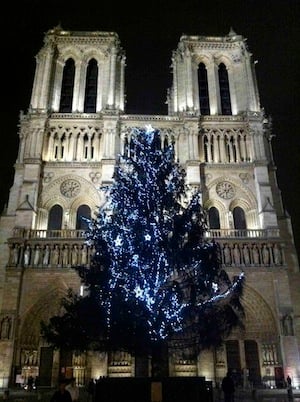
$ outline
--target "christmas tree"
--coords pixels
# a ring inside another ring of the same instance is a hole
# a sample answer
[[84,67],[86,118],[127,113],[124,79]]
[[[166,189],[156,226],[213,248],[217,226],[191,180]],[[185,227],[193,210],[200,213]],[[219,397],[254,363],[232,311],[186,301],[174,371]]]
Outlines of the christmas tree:
[[99,209],[96,219],[88,220],[89,228],[86,233],[86,244],[95,250],[90,267],[75,267],[86,289],[85,296],[78,296],[72,290],[62,302],[65,314],[51,318],[49,323],[42,323],[42,334],[54,346],[77,350],[95,349],[100,350],[125,350],[136,355],[152,353],[156,345],[168,344],[168,348],[185,349],[195,355],[203,349],[220,345],[235,327],[242,324],[243,310],[240,300],[242,294],[244,278],[243,273],[231,280],[220,264],[219,246],[216,242],[205,239],[206,225],[206,214],[201,205],[200,192],[186,185],[186,172],[176,159],[172,141],[162,143],[160,132],[149,126],[144,129],[134,129],[122,155],[118,157],[112,183],[99,189],[105,194],[106,201]]

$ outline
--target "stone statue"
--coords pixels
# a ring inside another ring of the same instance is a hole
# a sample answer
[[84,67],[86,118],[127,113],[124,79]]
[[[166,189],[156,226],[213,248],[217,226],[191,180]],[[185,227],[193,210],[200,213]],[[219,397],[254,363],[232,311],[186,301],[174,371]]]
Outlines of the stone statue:
[[13,265],[17,266],[18,265],[19,257],[19,245],[17,244],[15,244],[13,250]]
[[290,314],[286,314],[282,319],[283,331],[283,335],[286,336],[292,336],[294,335],[293,324],[293,320]]
[[257,246],[255,243],[252,250],[253,260],[253,264],[255,265],[259,265],[260,263],[259,251]]
[[71,262],[72,266],[76,266],[78,263],[78,248],[76,244],[73,247],[71,254]]
[[68,245],[65,244],[62,251],[62,264],[63,266],[67,266],[69,263],[69,250]]
[[54,247],[53,251],[52,252],[52,258],[51,263],[53,266],[57,266],[59,262],[59,246],[56,244]]
[[246,243],[243,247],[242,252],[243,250],[243,256],[244,264],[247,265],[245,266],[250,265],[250,256],[248,246]]
[[44,266],[48,266],[49,265],[50,253],[50,249],[48,243],[45,247],[43,258],[43,264]]
[[82,247],[81,252],[81,263],[82,265],[86,265],[87,263],[87,247],[85,243]]
[[266,244],[263,245],[262,254],[263,262],[265,265],[269,265],[270,261],[269,249],[268,248]]
[[274,261],[275,265],[281,265],[282,263],[281,251],[280,250],[277,244],[275,243],[274,247],[273,248]]
[[29,245],[27,245],[24,252],[24,266],[28,266],[30,262],[30,249]]
[[38,245],[36,245],[34,255],[34,259],[33,264],[34,266],[38,266],[40,261],[40,246]]
[[1,328],[0,332],[1,336],[1,339],[8,339],[10,338],[11,324],[11,318],[8,316],[7,316],[3,318],[1,322]]
[[240,265],[241,264],[241,260],[240,251],[237,244],[235,244],[234,247],[233,251],[234,261],[236,265]]
[[224,251],[224,261],[225,265],[231,265],[231,255],[230,250],[227,244],[226,244],[223,251]]

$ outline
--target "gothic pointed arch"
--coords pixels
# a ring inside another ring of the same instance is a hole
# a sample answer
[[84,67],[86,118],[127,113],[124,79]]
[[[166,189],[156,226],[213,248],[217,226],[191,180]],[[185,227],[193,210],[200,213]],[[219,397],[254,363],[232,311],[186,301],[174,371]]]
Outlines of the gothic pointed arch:
[[253,277],[249,277],[244,289],[242,301],[245,311],[245,317],[244,321],[245,325],[245,330],[244,337],[248,339],[256,339],[262,342],[269,341],[277,342],[279,336],[274,314],[269,305],[261,293],[260,293],[251,286],[251,281],[258,280]]
[[80,230],[84,230],[88,229],[88,224],[86,220],[84,219],[90,219],[91,217],[91,209],[88,205],[84,204],[83,204],[78,207],[76,215],[76,229]]
[[75,63],[73,59],[74,58],[69,58],[66,62],[63,71],[63,76],[62,81],[60,101],[59,112],[62,113],[71,113],[72,111],[73,95],[74,88],[75,70]]
[[47,293],[43,293],[40,298],[39,298],[28,308],[27,312],[22,315],[23,317],[21,324],[20,332],[21,336],[20,341],[20,348],[38,349],[39,344],[40,340],[40,323],[43,319],[43,321],[48,322],[51,317],[55,315],[59,314],[61,306],[60,307],[60,302],[62,298],[66,293],[62,288],[58,287],[53,288],[50,283],[49,289],[50,289]]
[[[69,174],[61,176],[51,181],[44,189],[40,201],[39,213],[37,221],[38,223],[37,229],[46,229],[51,230],[48,224],[49,218],[49,213],[56,204],[60,205],[63,211],[62,218],[62,223],[60,229],[68,228],[69,229],[76,229],[77,213],[78,208],[82,205],[86,205],[90,210],[90,214],[93,214],[97,209],[99,205],[102,205],[105,199],[103,192],[99,191],[93,181],[101,177],[101,171],[92,171],[89,175],[92,180],[73,174]],[[52,228],[54,229],[58,229],[58,225]]]
[[220,92],[221,114],[223,115],[232,115],[231,102],[228,73],[226,65],[222,62],[218,65],[218,70],[219,88]]
[[209,115],[210,113],[209,94],[208,85],[207,72],[206,65],[202,62],[200,62],[198,66],[198,80],[199,94],[200,114],[203,115]]
[[244,230],[242,229],[247,229],[247,225],[245,212],[244,209],[239,206],[235,206],[232,211],[234,227],[235,229],[239,229]]
[[219,211],[215,206],[211,206],[213,207],[209,208],[208,212],[209,228],[212,229],[220,229],[220,216]]
[[88,64],[86,72],[85,93],[84,102],[84,112],[87,113],[94,113],[96,112],[97,100],[97,92],[98,70],[98,65],[97,61],[93,58],[88,62]]
[[60,204],[55,204],[50,208],[49,213],[48,220],[48,224],[47,229],[50,230],[58,230],[62,229],[63,213],[63,209]]

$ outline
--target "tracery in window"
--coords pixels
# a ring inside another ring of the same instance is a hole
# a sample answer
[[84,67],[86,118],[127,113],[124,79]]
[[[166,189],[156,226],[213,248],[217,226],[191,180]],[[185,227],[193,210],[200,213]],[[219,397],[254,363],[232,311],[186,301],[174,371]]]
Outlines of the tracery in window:
[[71,59],[68,59],[64,66],[62,82],[60,102],[59,112],[62,113],[71,113],[72,111],[73,93],[74,88],[75,68],[75,64],[74,60],[70,58]]

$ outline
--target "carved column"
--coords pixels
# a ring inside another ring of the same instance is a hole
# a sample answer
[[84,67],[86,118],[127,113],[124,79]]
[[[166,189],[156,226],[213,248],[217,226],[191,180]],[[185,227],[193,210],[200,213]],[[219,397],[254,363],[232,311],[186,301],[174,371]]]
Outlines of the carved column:
[[193,103],[193,93],[192,86],[193,88],[192,75],[192,70],[191,55],[189,49],[187,49],[189,48],[185,49],[185,60],[186,80],[186,100],[187,110],[189,110],[193,109],[194,104]]
[[59,110],[61,94],[61,90],[63,75],[64,65],[65,65],[63,60],[57,60],[56,63],[55,69],[55,73],[53,89],[53,93],[52,108],[54,112],[58,112]]
[[[81,110],[80,111],[84,110],[83,109],[82,105],[80,105],[80,96],[82,97],[82,93],[81,95],[80,91],[81,73],[81,69],[82,63],[77,61],[76,60],[75,67],[74,87],[73,93],[72,110],[72,112],[76,111],[75,112],[79,111],[79,107],[81,106]],[[83,96],[84,98],[84,93]]]
[[237,114],[238,109],[237,105],[236,92],[234,82],[235,81],[234,68],[231,66],[227,67],[225,68],[227,68],[228,76],[229,87],[230,95],[231,106],[232,114],[235,115]]
[[120,64],[121,68],[120,75],[121,73],[120,80],[120,87],[119,102],[119,106],[120,110],[124,111],[124,97],[125,79],[125,61],[126,59],[124,55],[121,57],[121,61]]
[[51,68],[54,51],[52,44],[48,44],[46,50],[43,75],[42,86],[40,96],[40,103],[39,107],[43,109],[47,109],[48,107],[49,98],[50,90],[50,82],[52,74]]
[[173,76],[173,95],[172,99],[173,103],[173,110],[176,112],[178,112],[178,94],[177,75],[177,66],[176,62],[175,53],[173,52],[172,60]]
[[116,69],[116,62],[117,52],[115,47],[112,47],[111,51],[110,62],[110,69],[109,84],[109,88],[108,105],[110,108],[114,108],[115,104],[115,89]]

